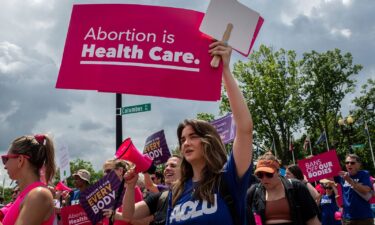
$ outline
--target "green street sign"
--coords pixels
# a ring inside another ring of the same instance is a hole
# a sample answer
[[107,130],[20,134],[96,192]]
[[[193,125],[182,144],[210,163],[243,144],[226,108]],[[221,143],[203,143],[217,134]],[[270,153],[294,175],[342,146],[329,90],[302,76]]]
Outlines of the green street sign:
[[151,104],[149,103],[146,104],[136,105],[132,106],[122,107],[121,110],[121,115],[127,114],[143,112],[152,110],[151,109]]
[[364,148],[365,146],[365,144],[354,144],[353,143],[352,148]]

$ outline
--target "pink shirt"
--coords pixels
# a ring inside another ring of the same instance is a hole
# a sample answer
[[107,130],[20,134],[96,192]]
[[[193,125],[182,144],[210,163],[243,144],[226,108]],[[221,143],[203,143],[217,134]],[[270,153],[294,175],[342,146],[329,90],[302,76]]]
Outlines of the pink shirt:
[[[29,185],[19,194],[17,198],[8,210],[3,220],[3,225],[14,225],[19,215],[20,210],[20,206],[27,194],[33,189],[41,186],[45,187],[44,183],[38,181],[33,183]],[[48,220],[42,223],[41,225],[53,225],[55,214],[53,213]]]
[[[143,196],[141,191],[139,187],[137,186],[136,185],[134,194],[135,196],[135,202],[138,202],[143,200]],[[130,225],[130,224],[124,221],[119,220],[115,220],[114,223],[114,225]],[[103,225],[108,225],[109,223],[108,217],[107,219],[106,217],[103,221]],[[122,212],[122,207],[119,207],[118,210],[120,212]],[[125,192],[125,189],[124,190]]]

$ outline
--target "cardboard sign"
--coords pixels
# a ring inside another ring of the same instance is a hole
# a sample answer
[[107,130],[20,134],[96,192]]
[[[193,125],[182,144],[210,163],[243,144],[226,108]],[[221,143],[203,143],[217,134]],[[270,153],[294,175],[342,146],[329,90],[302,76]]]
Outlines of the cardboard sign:
[[224,144],[225,144],[229,143],[233,141],[235,136],[235,125],[234,123],[232,114],[231,113],[229,114],[216,120],[210,122],[216,129],[220,136]]
[[[101,179],[96,183],[92,185],[83,192],[80,197],[80,203],[85,211],[92,224],[95,224],[103,219],[103,209],[113,208],[115,198],[116,198],[117,191],[121,183],[114,171],[108,174]],[[121,204],[120,200],[115,208],[119,207]]]
[[210,67],[211,57],[208,53],[209,45],[212,41],[201,33],[198,28],[203,18],[203,13],[184,9],[139,5],[113,4],[97,4],[93,5],[74,5],[64,50],[62,62],[56,86],[58,88],[93,90],[109,92],[198,100],[215,101],[220,99],[221,79],[222,69],[214,69]]
[[92,225],[91,221],[88,218],[86,213],[82,207],[81,205],[71,205],[73,206],[69,206],[61,208],[61,216],[62,224],[65,225]]
[[164,129],[153,134],[146,139],[145,148],[144,146],[143,154],[147,154],[151,159],[153,159],[154,164],[157,165],[165,163],[171,155],[165,138]]
[[341,171],[341,167],[335,150],[330,150],[330,151],[317,155],[309,159],[305,159],[301,160],[298,161],[298,165],[301,169],[303,173],[307,178],[309,182],[319,181],[320,179],[332,177],[337,176],[338,172]]
[[229,41],[228,42],[232,47],[243,55],[248,56],[254,43],[260,29],[264,21],[262,17],[260,17],[259,13],[249,8],[235,0],[211,0],[204,18],[200,27],[200,30],[204,33],[218,40],[221,40],[226,28],[229,23],[233,25]]

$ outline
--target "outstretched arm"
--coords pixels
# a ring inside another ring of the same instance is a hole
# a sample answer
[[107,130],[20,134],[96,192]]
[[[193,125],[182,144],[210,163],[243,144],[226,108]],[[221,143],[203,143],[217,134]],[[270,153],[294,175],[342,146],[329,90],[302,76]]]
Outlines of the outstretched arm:
[[236,165],[237,175],[241,178],[245,173],[248,169],[252,161],[253,147],[252,149],[253,133],[253,124],[251,115],[243,95],[230,70],[229,66],[232,48],[221,41],[218,41],[211,44],[209,52],[213,55],[220,55],[222,59],[223,63],[223,75],[224,85],[226,89],[231,109],[236,127],[236,136],[234,140],[233,147],[233,154]]
[[144,201],[142,201],[135,203],[135,189],[136,183],[138,179],[138,174],[136,174],[133,170],[129,170],[124,176],[124,178],[126,181],[126,188],[122,204],[122,210],[123,208],[122,217],[126,221],[144,218],[148,216],[150,216],[150,211],[147,205]]

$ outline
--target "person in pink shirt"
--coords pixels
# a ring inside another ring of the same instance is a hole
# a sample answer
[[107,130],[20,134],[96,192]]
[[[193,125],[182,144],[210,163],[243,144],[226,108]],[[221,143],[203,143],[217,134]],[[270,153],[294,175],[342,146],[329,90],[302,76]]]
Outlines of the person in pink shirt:
[[51,180],[55,173],[56,169],[54,157],[54,148],[52,140],[46,135],[42,134],[43,135],[36,135],[22,136],[15,139],[11,144],[7,154],[2,156],[2,161],[11,180],[16,180],[20,189],[20,193],[6,214],[1,224],[8,225],[52,225],[55,217],[54,208],[53,196],[44,183],[40,182],[40,170],[44,165],[45,169],[45,176],[46,180]]

